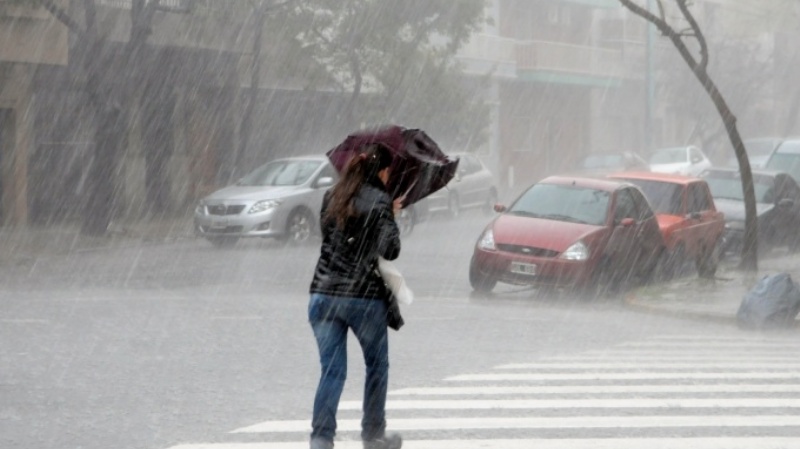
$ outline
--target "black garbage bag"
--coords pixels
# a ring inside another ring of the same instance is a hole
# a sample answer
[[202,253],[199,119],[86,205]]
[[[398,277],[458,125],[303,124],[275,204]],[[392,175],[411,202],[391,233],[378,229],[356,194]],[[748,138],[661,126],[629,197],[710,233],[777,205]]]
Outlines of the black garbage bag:
[[740,327],[750,329],[763,329],[785,327],[791,324],[800,311],[800,287],[793,281],[788,273],[780,273],[764,276],[745,296],[737,312],[737,321]]

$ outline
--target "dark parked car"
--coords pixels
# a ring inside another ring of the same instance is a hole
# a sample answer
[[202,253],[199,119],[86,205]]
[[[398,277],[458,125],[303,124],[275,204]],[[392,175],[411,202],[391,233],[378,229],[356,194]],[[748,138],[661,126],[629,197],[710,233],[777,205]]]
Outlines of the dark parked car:
[[[800,249],[800,236],[797,231],[800,227],[800,187],[788,173],[764,170],[753,170],[753,178],[756,201],[759,251],[764,252],[776,247],[787,246],[794,251]],[[706,170],[701,176],[709,185],[717,208],[725,214],[726,221],[722,247],[722,254],[739,254],[743,243],[745,211],[741,179],[738,169],[715,168]]]
[[566,176],[553,176],[533,185],[508,208],[498,205],[499,214],[484,230],[476,243],[469,270],[469,280],[474,291],[490,292],[498,282],[513,284],[576,289],[591,293],[593,289],[622,286],[632,275],[647,280],[654,272],[665,246],[655,215],[642,192],[630,183],[612,180]]

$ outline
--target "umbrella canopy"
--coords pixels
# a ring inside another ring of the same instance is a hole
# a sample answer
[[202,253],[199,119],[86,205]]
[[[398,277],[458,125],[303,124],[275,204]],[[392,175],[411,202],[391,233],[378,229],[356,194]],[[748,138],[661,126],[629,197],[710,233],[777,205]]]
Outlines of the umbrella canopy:
[[418,129],[407,129],[400,126],[389,126],[375,130],[361,131],[351,134],[341,143],[326,153],[334,168],[341,172],[353,156],[359,154],[366,145],[377,143],[385,144],[392,152],[394,157],[387,186],[392,198],[399,198],[405,196],[403,207],[414,203],[442,188],[456,175],[459,159],[450,159],[426,133]]

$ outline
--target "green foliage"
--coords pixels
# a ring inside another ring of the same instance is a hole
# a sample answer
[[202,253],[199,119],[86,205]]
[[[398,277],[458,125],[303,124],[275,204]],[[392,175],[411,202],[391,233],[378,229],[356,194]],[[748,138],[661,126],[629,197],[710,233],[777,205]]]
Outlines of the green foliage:
[[434,133],[440,129],[448,134],[455,130],[454,140],[480,141],[488,124],[488,108],[475,100],[475,90],[485,87],[480,79],[467,82],[454,56],[474,32],[479,31],[486,21],[484,0],[307,0],[302,2],[294,2],[281,19],[297,27],[292,35],[300,43],[306,57],[312,57],[328,76],[315,78],[315,82],[328,84],[320,87],[333,87],[358,99],[357,105],[350,112],[354,121],[368,125],[391,122],[411,127],[421,127]]

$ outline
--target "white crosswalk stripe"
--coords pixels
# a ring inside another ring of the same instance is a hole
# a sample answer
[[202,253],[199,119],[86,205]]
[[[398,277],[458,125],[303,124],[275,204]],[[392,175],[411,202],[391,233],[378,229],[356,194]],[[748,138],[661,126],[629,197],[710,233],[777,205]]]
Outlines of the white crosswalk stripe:
[[[483,372],[465,373],[443,379],[439,385],[390,391],[387,407],[390,430],[402,432],[405,449],[684,449],[800,449],[800,342],[791,336],[755,336],[707,337],[699,336],[656,336],[644,341],[622,343],[606,350],[504,364]],[[266,421],[231,430],[224,443],[179,444],[168,449],[306,449],[311,419]],[[340,402],[336,449],[360,448],[359,436],[361,402],[359,398]]]

